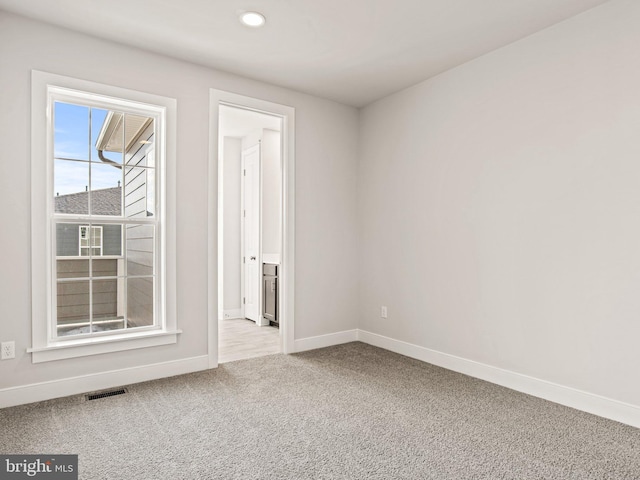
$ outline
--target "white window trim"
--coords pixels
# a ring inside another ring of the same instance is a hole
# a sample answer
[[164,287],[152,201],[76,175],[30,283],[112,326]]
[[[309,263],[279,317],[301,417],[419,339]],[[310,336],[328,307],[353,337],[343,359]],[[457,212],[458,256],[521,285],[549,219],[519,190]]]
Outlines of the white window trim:
[[[31,206],[32,310],[32,347],[26,350],[32,354],[32,362],[35,363],[177,343],[177,335],[181,332],[177,328],[176,293],[175,235],[176,119],[177,103],[175,99],[34,70],[32,74],[31,143]],[[114,97],[128,102],[155,106],[165,112],[164,142],[159,142],[156,149],[166,145],[164,172],[160,179],[159,189],[164,188],[165,195],[161,197],[159,229],[156,233],[161,246],[159,252],[164,264],[160,265],[159,290],[164,295],[163,308],[159,328],[120,334],[56,341],[52,341],[51,328],[53,271],[51,259],[52,253],[52,232],[50,220],[51,199],[53,199],[53,166],[49,159],[52,154],[53,141],[48,124],[51,113],[48,109],[48,92],[52,86],[58,91],[66,89],[92,93],[83,97],[99,103],[103,97]]]

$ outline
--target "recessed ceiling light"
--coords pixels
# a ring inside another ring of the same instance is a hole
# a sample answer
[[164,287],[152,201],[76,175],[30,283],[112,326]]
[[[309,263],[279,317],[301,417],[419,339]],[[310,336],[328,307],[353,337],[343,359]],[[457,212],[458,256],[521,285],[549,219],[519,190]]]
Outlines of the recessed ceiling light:
[[245,12],[240,15],[240,20],[244,25],[252,27],[259,27],[265,24],[266,19],[263,15],[257,12]]

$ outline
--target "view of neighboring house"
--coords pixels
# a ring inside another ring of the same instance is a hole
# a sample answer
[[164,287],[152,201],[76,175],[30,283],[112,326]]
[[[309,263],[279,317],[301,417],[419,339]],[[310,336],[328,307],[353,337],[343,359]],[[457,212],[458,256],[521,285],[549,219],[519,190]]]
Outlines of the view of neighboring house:
[[[89,276],[89,256],[102,258],[92,260],[93,275],[109,277],[117,277],[122,268],[122,229],[120,225],[103,224],[99,225],[84,225],[73,223],[60,223],[56,229],[56,258],[58,278],[80,278]],[[57,308],[58,335],[67,335],[88,332],[89,300],[89,287],[88,282],[58,283]],[[122,328],[124,320],[122,309],[118,307],[118,283],[122,289],[122,281],[112,278],[94,282],[92,297],[93,317],[103,329]],[[92,210],[102,215],[120,215],[122,200],[122,186],[92,191]],[[61,213],[88,213],[88,203],[89,191],[55,196],[55,211]]]
[[[82,223],[70,221],[56,223],[57,317],[58,335],[64,336],[93,332],[151,325],[153,298],[153,226],[118,223]],[[154,126],[151,118],[109,111],[95,144],[100,160],[121,172],[117,186],[92,190],[87,184],[85,191],[54,196],[54,206],[56,214],[84,215],[131,218],[152,216],[155,209],[153,203],[154,199],[153,146]],[[122,153],[124,148],[124,172],[122,164],[105,157],[105,152]]]
[[[117,216],[121,214],[122,197],[122,189],[119,183],[117,187],[95,190],[92,191],[92,213],[96,215],[115,215]],[[55,198],[55,211],[59,213],[80,214],[88,214],[88,199],[89,195],[88,191],[63,195],[57,195]]]

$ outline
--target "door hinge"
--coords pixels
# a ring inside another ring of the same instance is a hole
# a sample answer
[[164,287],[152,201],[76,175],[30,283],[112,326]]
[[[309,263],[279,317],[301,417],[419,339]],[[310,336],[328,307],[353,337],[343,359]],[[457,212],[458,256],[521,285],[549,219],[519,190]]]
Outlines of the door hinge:
[[243,256],[243,264],[246,263],[246,257]]
[[247,298],[243,297],[243,305],[246,304],[246,299]]
[[246,218],[246,210],[243,210],[243,217]]
[[246,169],[244,169],[243,172],[243,176],[246,176]]

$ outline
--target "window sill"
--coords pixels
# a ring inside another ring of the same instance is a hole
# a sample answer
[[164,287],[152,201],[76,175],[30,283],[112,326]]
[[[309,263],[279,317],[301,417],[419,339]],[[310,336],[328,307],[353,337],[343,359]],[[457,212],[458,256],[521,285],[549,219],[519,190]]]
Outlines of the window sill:
[[32,363],[38,363],[108,353],[165,345],[177,343],[177,338],[182,330],[156,330],[129,334],[104,336],[91,338],[84,338],[80,340],[73,340],[53,342],[43,347],[35,347],[27,349],[27,352],[32,354]]

